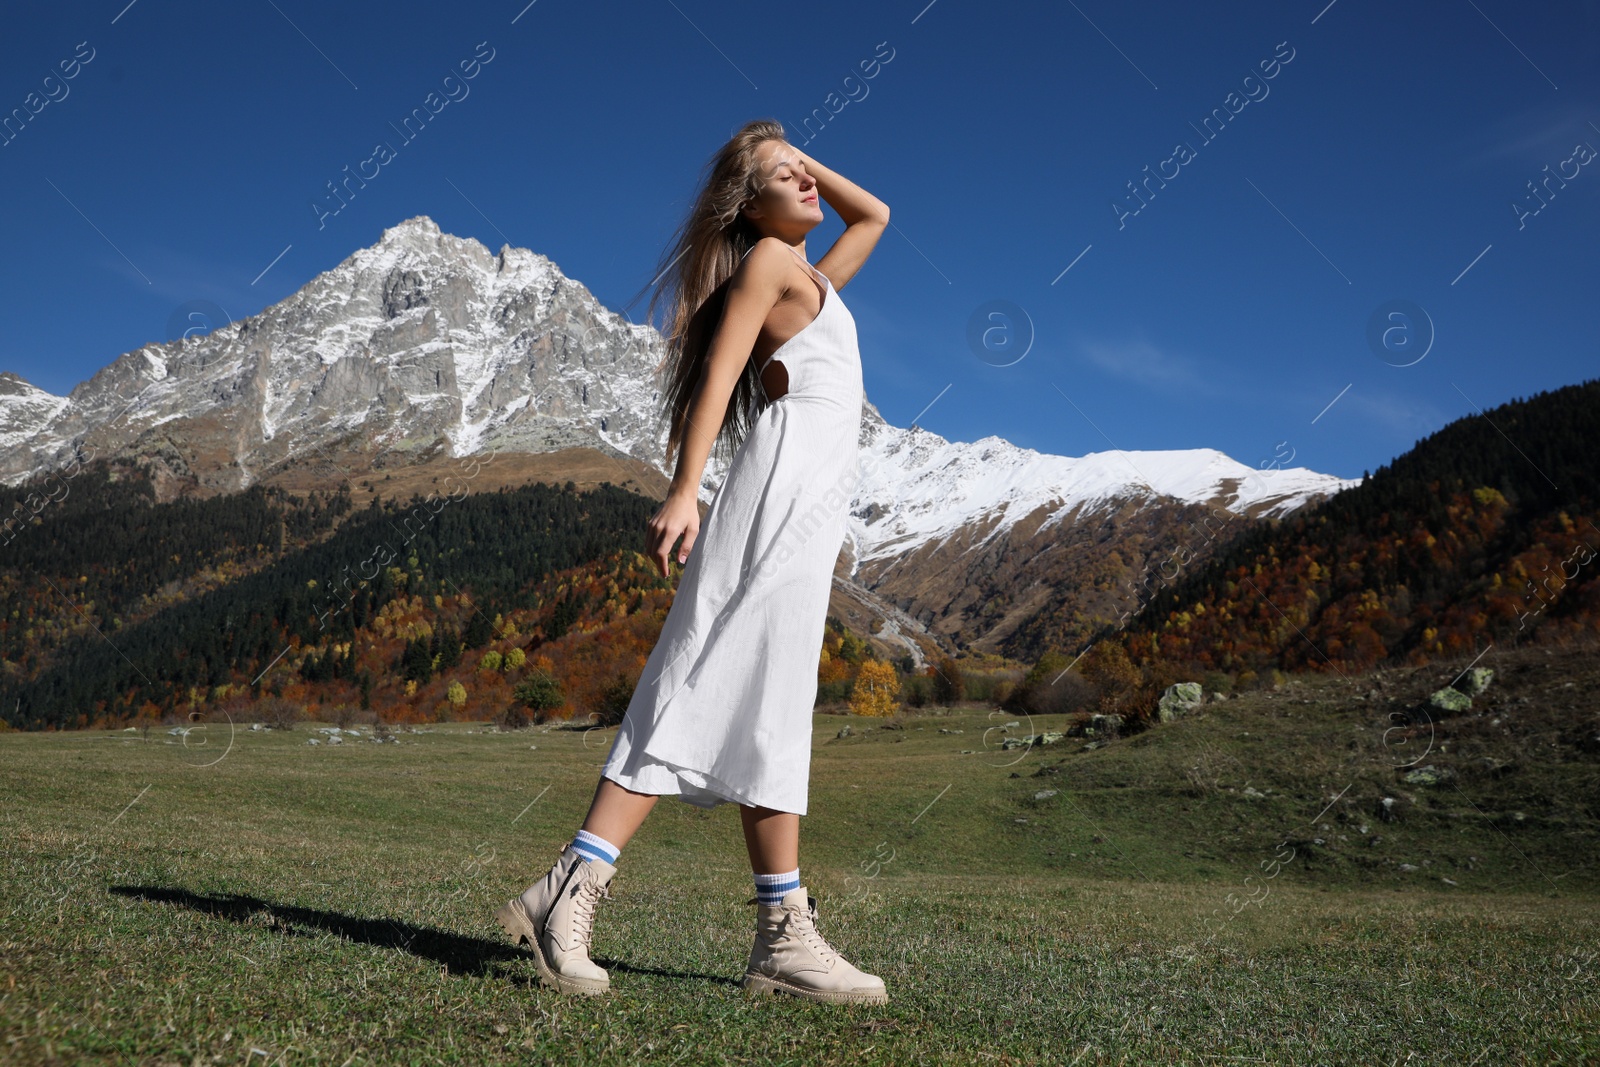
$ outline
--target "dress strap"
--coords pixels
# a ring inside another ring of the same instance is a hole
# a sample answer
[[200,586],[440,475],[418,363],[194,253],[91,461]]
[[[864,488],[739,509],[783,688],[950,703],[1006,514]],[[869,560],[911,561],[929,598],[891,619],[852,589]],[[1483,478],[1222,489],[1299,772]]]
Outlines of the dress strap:
[[[823,279],[826,284],[831,285],[831,280],[825,275],[808,262],[791,246],[786,246],[807,269],[810,272]],[[749,254],[754,249],[753,243],[741,256],[741,260]]]
[[[822,278],[827,285],[831,285],[831,281],[810,263],[796,250],[791,246],[786,246],[810,273]],[[826,300],[826,287],[823,295]]]

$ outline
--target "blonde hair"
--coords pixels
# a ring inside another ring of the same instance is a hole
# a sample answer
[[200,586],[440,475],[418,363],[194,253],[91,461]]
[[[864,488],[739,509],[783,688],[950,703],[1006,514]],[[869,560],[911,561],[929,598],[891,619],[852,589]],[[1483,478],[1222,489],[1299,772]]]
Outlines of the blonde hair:
[[[709,356],[710,342],[723,315],[727,283],[745,254],[763,235],[739,209],[760,193],[762,185],[758,147],[770,140],[787,140],[779,122],[770,119],[747,122],[707,161],[699,194],[658,264],[657,279],[645,316],[650,322],[659,303],[668,305],[668,315],[662,329],[668,351],[656,370],[664,373],[660,416],[668,420],[667,463],[672,464],[685,439],[688,408]],[[748,431],[751,413],[766,400],[754,362],[749,360],[738,379],[712,447],[730,458]]]

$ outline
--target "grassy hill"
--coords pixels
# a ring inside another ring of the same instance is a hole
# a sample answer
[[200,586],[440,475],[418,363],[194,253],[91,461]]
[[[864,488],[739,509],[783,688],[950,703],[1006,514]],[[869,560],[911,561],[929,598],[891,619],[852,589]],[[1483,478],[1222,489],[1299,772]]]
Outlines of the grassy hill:
[[[852,961],[885,977],[892,1001],[879,1009],[747,1001],[735,984],[751,944],[750,879],[734,807],[708,812],[665,798],[627,848],[596,926],[595,956],[613,972],[613,993],[603,1001],[568,999],[536,986],[530,958],[501,939],[489,911],[541,875],[581,820],[614,731],[545,727],[503,732],[467,722],[403,728],[383,744],[365,726],[336,745],[309,723],[278,731],[211,723],[189,734],[89,731],[1,734],[0,1031],[6,1062],[285,1062],[859,1063],[1394,1062],[1581,1064],[1600,1058],[1600,667],[1531,647],[1496,654],[1497,679],[1466,713],[1418,719],[1415,708],[1468,661],[1307,679],[1206,704],[1191,716],[1087,749],[1084,737],[1009,749],[1005,740],[1067,728],[1071,716],[1015,716],[968,704],[886,721],[819,714],[800,864],[826,933]],[[1430,767],[1435,785],[1405,780]]]

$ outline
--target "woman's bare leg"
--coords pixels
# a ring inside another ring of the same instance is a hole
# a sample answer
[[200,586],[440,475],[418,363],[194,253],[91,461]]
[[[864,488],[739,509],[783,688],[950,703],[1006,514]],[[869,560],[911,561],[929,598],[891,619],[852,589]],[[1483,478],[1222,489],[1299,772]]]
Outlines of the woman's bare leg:
[[659,795],[639,793],[626,789],[610,779],[602,777],[598,785],[588,813],[581,828],[606,840],[620,850],[626,845],[653,808]]
[[741,805],[741,815],[747,848],[754,874],[775,874],[786,873],[798,867],[799,830],[800,815],[767,808]]

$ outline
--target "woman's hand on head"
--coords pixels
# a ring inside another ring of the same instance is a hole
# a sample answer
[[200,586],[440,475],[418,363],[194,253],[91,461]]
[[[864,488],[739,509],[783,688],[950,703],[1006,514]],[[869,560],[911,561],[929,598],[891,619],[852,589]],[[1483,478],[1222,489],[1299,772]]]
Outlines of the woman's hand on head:
[[678,552],[678,563],[685,563],[695,543],[700,525],[698,502],[693,496],[673,493],[666,498],[659,510],[647,523],[648,533],[647,554],[657,562],[663,577],[669,575],[671,550],[681,535],[684,542]]

